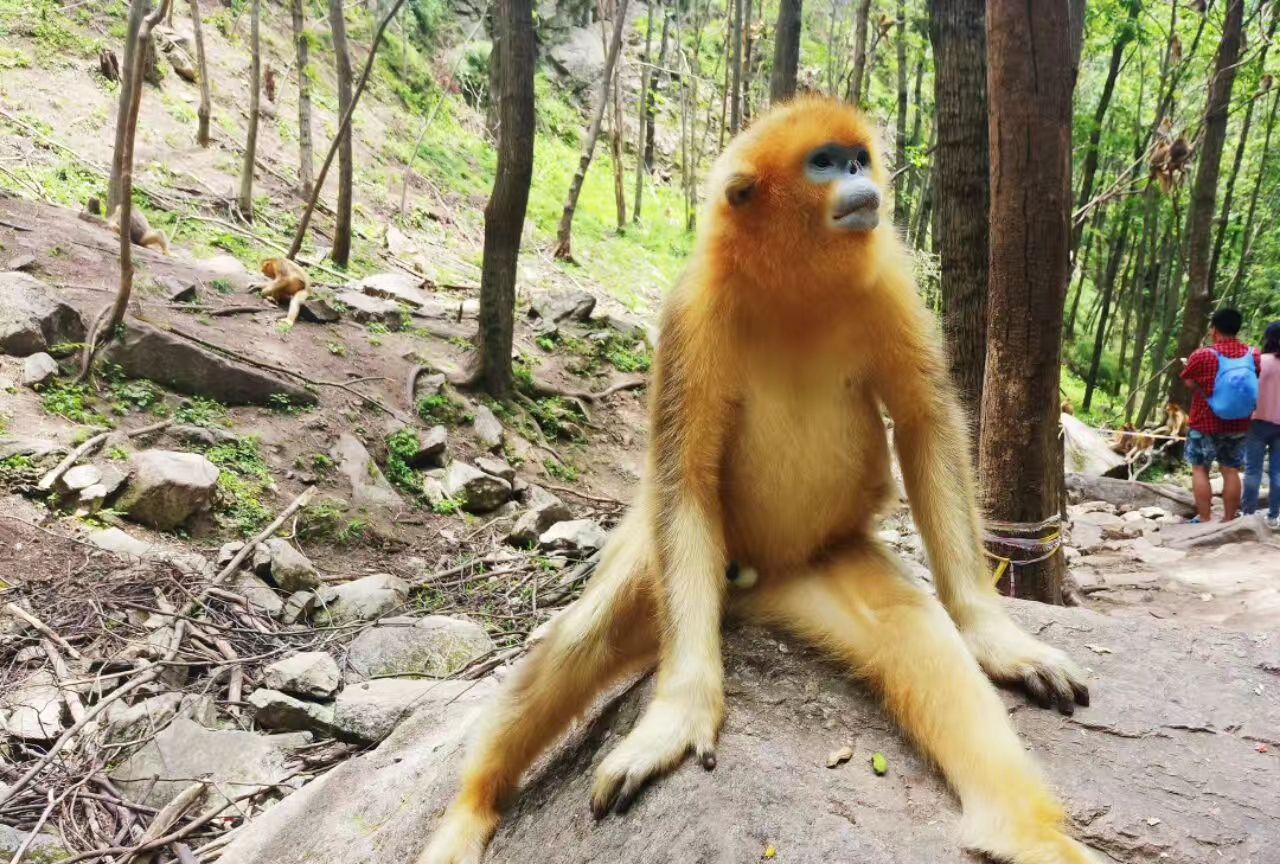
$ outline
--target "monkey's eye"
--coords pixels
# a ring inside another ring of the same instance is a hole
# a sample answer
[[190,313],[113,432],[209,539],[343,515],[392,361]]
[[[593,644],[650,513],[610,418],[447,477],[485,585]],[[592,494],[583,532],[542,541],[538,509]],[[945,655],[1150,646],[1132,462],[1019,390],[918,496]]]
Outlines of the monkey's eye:
[[810,165],[819,170],[826,170],[833,167],[834,163],[830,155],[825,152],[819,152],[810,158]]
[[870,162],[870,156],[869,151],[865,148],[858,148],[853,159],[859,167],[864,168],[868,167]]

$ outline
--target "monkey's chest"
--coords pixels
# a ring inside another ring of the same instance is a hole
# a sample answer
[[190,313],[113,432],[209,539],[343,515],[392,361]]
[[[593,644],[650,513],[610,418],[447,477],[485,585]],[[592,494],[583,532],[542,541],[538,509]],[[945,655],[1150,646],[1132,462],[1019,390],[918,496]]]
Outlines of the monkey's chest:
[[862,383],[831,375],[815,380],[768,380],[752,383],[744,398],[726,452],[722,492],[730,555],[758,567],[786,566],[808,560],[827,546],[867,530],[890,488],[886,434],[877,403]]

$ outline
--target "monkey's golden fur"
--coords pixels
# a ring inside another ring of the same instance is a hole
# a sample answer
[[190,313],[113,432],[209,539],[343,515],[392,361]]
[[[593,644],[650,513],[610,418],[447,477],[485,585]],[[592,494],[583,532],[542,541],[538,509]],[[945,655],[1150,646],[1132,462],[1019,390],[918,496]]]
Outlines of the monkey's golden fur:
[[[130,239],[131,243],[156,250],[166,255],[170,254],[169,244],[166,235],[161,231],[151,227],[144,213],[136,205],[130,209]],[[118,205],[107,222],[108,227],[118,235],[120,231],[120,223],[121,209]]]
[[270,303],[277,304],[282,300],[289,300],[289,310],[284,320],[288,326],[294,325],[301,309],[301,305],[309,297],[309,280],[305,272],[298,264],[286,258],[273,258],[262,261],[261,272],[273,281],[262,288],[262,297]]
[[[1087,701],[1081,675],[1066,656],[1023,633],[1007,617],[990,585],[983,556],[964,418],[948,383],[936,325],[919,299],[891,225],[843,235],[832,230],[825,189],[805,180],[806,153],[828,142],[871,150],[872,178],[884,190],[887,176],[870,126],[854,108],[807,98],[773,110],[733,142],[714,168],[696,250],[678,286],[666,301],[652,390],[650,455],[645,478],[630,511],[612,535],[585,595],[559,616],[486,713],[465,764],[459,796],[446,812],[419,864],[478,864],[523,771],[605,687],[625,675],[657,665],[656,696],[635,727],[597,769],[592,805],[598,816],[628,804],[645,782],[676,766],[691,751],[709,768],[724,711],[720,626],[723,612],[787,629],[830,651],[882,694],[891,713],[941,769],[963,804],[963,842],[1018,864],[1095,864],[1094,854],[1065,834],[1062,810],[1011,728],[1004,706],[986,677],[1024,685],[1043,702]],[[933,565],[938,598],[921,590],[875,537],[876,516],[893,489],[882,405],[891,415],[906,488]],[[725,571],[729,561],[753,568],[758,580],[753,589],[729,591]]]

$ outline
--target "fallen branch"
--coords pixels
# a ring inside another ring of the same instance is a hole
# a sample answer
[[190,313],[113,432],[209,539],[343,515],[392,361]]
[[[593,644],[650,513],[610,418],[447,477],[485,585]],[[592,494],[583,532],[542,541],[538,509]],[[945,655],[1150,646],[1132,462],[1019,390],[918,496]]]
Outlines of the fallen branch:
[[[41,478],[36,487],[41,491],[49,491],[78,460],[90,452],[97,449],[113,432],[108,431],[89,438],[74,450],[57,465]],[[138,437],[164,429],[173,424],[173,420],[169,419],[123,433],[130,438]]]
[[622,507],[627,505],[623,501],[607,496],[600,496],[587,493],[568,487],[546,484],[540,484],[545,488],[554,491],[574,496],[582,499],[612,506]]
[[34,826],[17,849],[8,864],[20,864],[29,848],[58,804],[72,790],[67,790],[61,798],[55,798],[52,790],[47,793],[47,805]]
[[535,377],[533,381],[533,388],[539,395],[572,398],[592,402],[602,401],[606,398],[619,392],[644,387],[647,380],[642,376],[616,383],[600,391],[590,391],[563,387]]
[[[185,789],[175,798],[161,809],[139,839],[138,846],[143,846],[160,838],[193,806],[203,798],[207,790],[205,781],[197,781]],[[120,857],[119,864],[130,864],[137,852]]]
[[0,226],[7,227],[20,232],[30,232],[34,230],[34,228],[27,226],[0,219]]
[[5,611],[25,622],[61,648],[76,660],[84,659],[79,652],[58,634],[36,616],[14,603],[10,602],[4,606]]

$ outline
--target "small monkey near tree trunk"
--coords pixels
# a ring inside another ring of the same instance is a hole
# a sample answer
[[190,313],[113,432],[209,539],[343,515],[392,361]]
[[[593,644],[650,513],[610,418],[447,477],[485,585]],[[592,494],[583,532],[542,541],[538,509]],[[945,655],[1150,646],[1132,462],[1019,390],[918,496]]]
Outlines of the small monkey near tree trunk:
[[240,189],[237,205],[242,218],[251,222],[253,218],[253,179],[256,162],[256,146],[260,109],[261,72],[260,53],[260,0],[252,0],[250,17],[251,25],[250,48],[251,52],[250,71],[250,97],[248,123]]
[[535,122],[534,97],[535,44],[531,0],[497,0],[495,22],[498,34],[495,49],[500,52],[499,148],[495,184],[485,212],[485,228],[481,283],[478,342],[472,372],[476,384],[496,399],[509,400],[513,394],[511,358],[517,265],[533,169]]
[[1011,567],[1003,578],[1011,594],[1060,605],[1064,560],[1051,541],[1059,514],[1063,472],[1058,399],[1063,312],[1069,269],[1071,148],[1073,75],[1070,13],[1066,3],[1035,4],[1035,9],[1020,0],[990,0],[987,6],[988,84],[990,159],[990,259],[986,365],[982,401],[979,459],[987,515],[1010,526],[999,534],[1023,540],[1042,540],[1029,552],[995,544],[997,554],[1035,562]]

